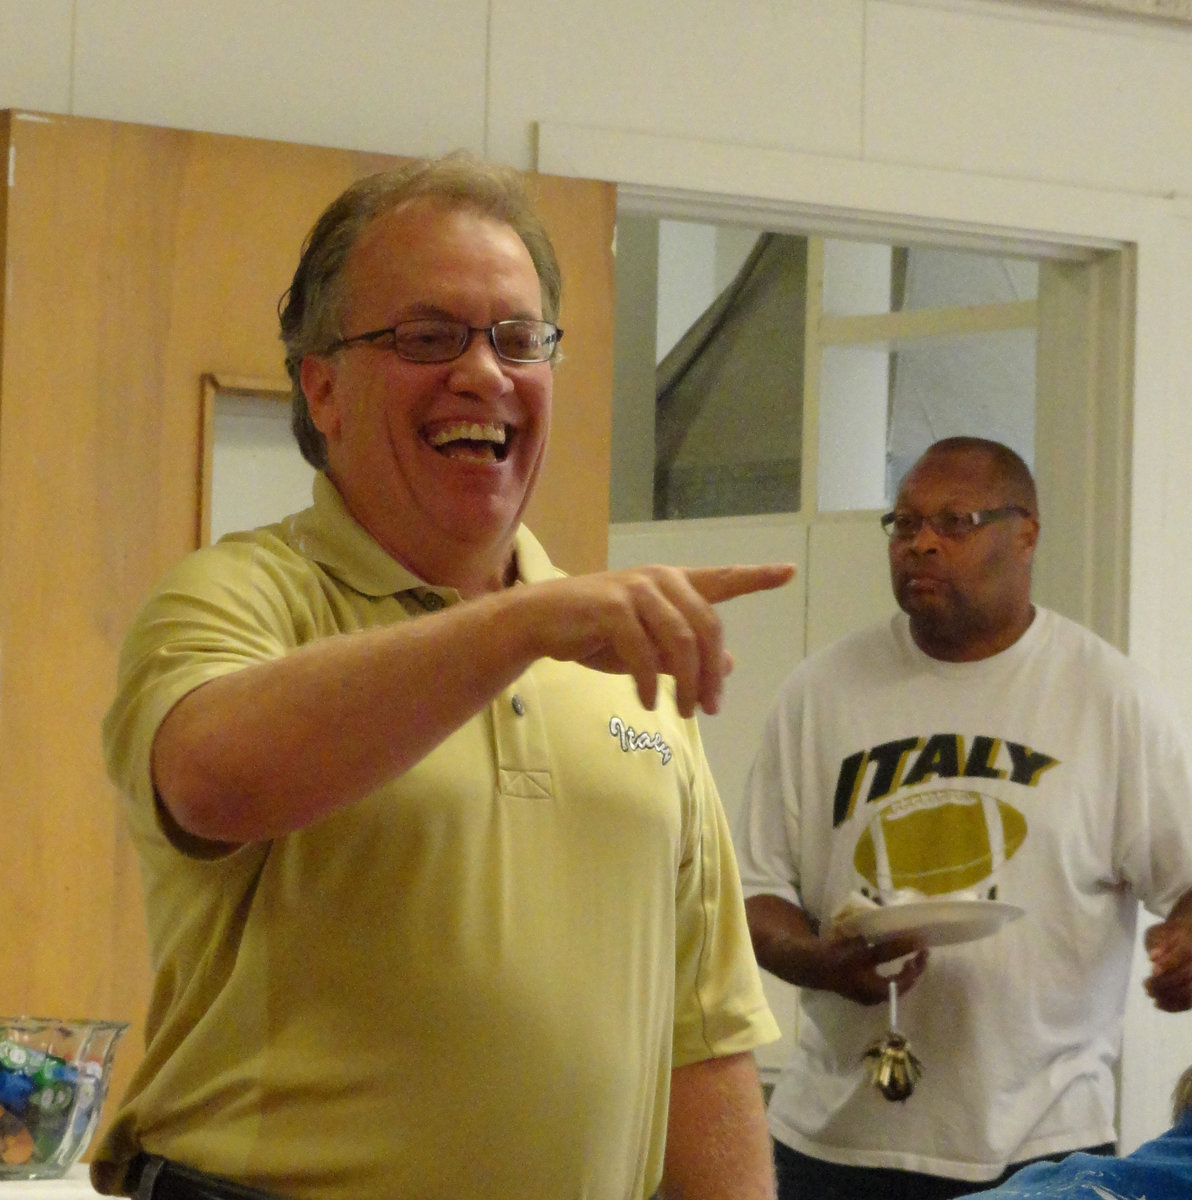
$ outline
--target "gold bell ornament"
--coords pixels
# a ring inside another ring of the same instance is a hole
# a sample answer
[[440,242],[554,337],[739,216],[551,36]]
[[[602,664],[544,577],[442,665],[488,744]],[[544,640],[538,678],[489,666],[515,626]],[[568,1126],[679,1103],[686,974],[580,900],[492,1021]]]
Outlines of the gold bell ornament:
[[902,1102],[909,1098],[922,1074],[922,1065],[911,1049],[908,1040],[897,1028],[897,987],[892,979],[889,986],[890,1029],[865,1052],[863,1060],[869,1069],[872,1082],[887,1100]]

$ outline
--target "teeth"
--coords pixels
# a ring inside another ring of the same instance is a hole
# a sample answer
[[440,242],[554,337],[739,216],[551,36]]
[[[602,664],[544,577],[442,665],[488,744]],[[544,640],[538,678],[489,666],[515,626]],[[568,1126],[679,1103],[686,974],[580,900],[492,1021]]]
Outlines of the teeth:
[[457,422],[443,426],[431,433],[428,439],[432,446],[438,447],[457,440],[484,441],[503,446],[506,441],[506,430],[504,425],[499,423],[479,423]]

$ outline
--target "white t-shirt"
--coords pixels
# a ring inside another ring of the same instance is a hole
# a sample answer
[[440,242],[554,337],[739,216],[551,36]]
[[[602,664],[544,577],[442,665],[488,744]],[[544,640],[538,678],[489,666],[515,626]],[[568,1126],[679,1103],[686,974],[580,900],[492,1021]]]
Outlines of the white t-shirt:
[[1185,732],[1152,683],[1125,657],[1083,627],[1040,608],[1029,630],[1008,650],[978,662],[945,664],[915,647],[905,615],[852,636],[802,662],[778,693],[748,783],[736,834],[743,882],[748,894],[773,893],[797,903],[825,925],[855,894],[913,887],[933,898],[962,893],[1019,904],[1026,915],[983,940],[932,949],[925,975],[898,1002],[898,1025],[925,1068],[910,1100],[891,1103],[873,1086],[861,1056],[888,1027],[888,1006],[865,1007],[822,989],[802,991],[795,1051],[770,1100],[771,1131],[784,1143],[826,1161],[918,1171],[978,1181],[994,1178],[1009,1162],[1114,1140],[1114,1077],[1139,899],[1161,916],[1192,883],[1192,760]]

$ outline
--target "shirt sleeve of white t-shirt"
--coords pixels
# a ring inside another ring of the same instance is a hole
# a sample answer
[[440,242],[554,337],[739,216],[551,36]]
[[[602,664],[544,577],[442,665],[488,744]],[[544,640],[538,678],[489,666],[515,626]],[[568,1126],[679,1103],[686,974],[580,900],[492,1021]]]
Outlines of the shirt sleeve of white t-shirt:
[[795,848],[799,835],[799,811],[793,750],[797,739],[795,682],[792,678],[782,689],[766,721],[760,746],[748,774],[742,803],[737,814],[733,830],[743,890],[746,897],[762,894],[773,894],[801,906]]
[[1167,698],[1149,677],[1137,672],[1133,681],[1135,712],[1129,715],[1135,728],[1123,730],[1121,791],[1116,834],[1116,870],[1150,912],[1163,918],[1192,882],[1192,738]]

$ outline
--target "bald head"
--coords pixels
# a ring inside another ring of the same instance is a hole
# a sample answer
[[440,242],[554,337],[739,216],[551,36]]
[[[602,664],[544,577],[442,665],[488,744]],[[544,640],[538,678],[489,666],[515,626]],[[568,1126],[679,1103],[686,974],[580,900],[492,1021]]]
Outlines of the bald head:
[[990,485],[999,488],[1005,503],[1019,505],[1038,518],[1038,502],[1035,482],[1027,464],[1015,451],[1003,444],[989,439],[967,436],[957,436],[940,440],[932,444],[915,463],[908,475],[929,460],[957,458],[970,460],[977,465]]

